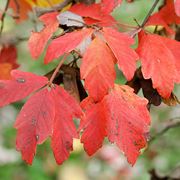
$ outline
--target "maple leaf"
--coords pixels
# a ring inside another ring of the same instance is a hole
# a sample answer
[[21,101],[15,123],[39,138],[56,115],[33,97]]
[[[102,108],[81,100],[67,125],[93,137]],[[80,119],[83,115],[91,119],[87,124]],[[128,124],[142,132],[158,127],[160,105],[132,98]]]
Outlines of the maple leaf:
[[141,59],[142,65],[142,72],[145,79],[152,79],[153,87],[153,88],[157,89],[158,92],[162,97],[167,98],[170,96],[174,86],[174,83],[176,83],[180,81],[180,74],[179,76],[180,68],[179,59],[180,55],[179,51],[180,47],[180,43],[170,39],[156,35],[147,34],[141,33],[139,37],[139,46],[137,50],[138,53]]
[[144,148],[146,145],[146,139],[145,135],[146,135],[148,131],[148,127],[150,123],[150,118],[149,113],[146,107],[148,101],[144,98],[139,97],[133,93],[133,89],[128,86],[123,85],[123,86],[116,85],[114,89],[103,99],[106,114],[107,122],[107,134],[108,138],[111,143],[116,143],[119,148],[124,152],[127,157],[129,163],[134,164],[136,160],[140,153],[140,149]]
[[146,146],[146,134],[149,130],[150,118],[149,113],[146,107],[148,101],[144,98],[139,97],[133,93],[133,89],[128,86],[124,85],[123,86],[115,85],[115,87],[109,91],[109,94],[105,96],[101,102],[95,104],[90,100],[85,99],[82,103],[82,107],[84,108],[86,114],[85,119],[82,119],[80,130],[84,129],[81,139],[81,141],[84,145],[85,151],[90,155],[96,152],[102,145],[103,140],[106,135],[111,143],[116,143],[119,148],[124,152],[127,157],[129,163],[134,164],[136,160],[140,153],[140,150]]
[[12,46],[4,47],[0,50],[0,79],[10,79],[11,77],[10,73],[12,69],[14,69],[18,67],[19,66],[16,61],[17,61],[17,51],[15,47],[11,45]]
[[[85,81],[85,87],[88,91],[90,96],[94,98],[95,102],[101,100],[108,91],[109,88],[113,87],[115,78],[115,72],[114,67],[115,59],[111,51],[105,43],[97,37],[92,41],[92,42],[85,53],[82,60],[82,64],[80,69],[81,73],[81,78],[86,80]],[[104,57],[106,58],[101,58]]]
[[180,0],[175,0],[175,11],[178,16],[180,16]]
[[36,148],[37,144],[40,144],[44,142],[48,136],[52,135],[53,127],[53,123],[55,114],[54,103],[51,91],[48,91],[48,89],[43,89],[31,97],[30,98],[23,107],[15,122],[15,128],[17,129],[17,133],[16,144],[17,150],[21,151],[22,155],[22,159],[26,161],[28,164],[32,164],[33,159],[36,152]]
[[57,58],[58,58],[65,53],[70,52],[78,46],[82,41],[90,36],[92,36],[91,35],[93,31],[92,29],[83,29],[79,31],[75,31],[70,33],[66,33],[66,34],[55,39],[54,39],[48,47],[46,53],[44,62],[47,64],[48,63]]
[[4,106],[13,102],[15,102],[24,98],[36,90],[37,90],[42,87],[48,83],[48,79],[45,77],[39,76],[31,73],[19,71],[17,70],[13,70],[11,71],[12,79],[10,80],[0,80],[0,92],[1,96],[0,101],[0,107]]
[[38,58],[44,49],[48,41],[56,30],[57,30],[59,24],[56,18],[56,16],[59,14],[55,12],[52,13],[48,13],[44,15],[39,18],[45,25],[41,32],[32,32],[28,42],[29,49],[32,57],[36,59],[37,58]]
[[136,69],[136,62],[138,59],[139,58],[136,52],[131,48],[130,47],[133,43],[134,45],[134,40],[126,34],[122,33],[119,32],[114,29],[108,28],[103,28],[103,30],[102,32],[107,43],[116,57],[118,66],[122,71],[127,79],[128,80],[132,79],[135,71]]
[[56,86],[55,89],[52,89],[55,103],[55,118],[53,128],[52,143],[52,147],[53,151],[56,161],[58,164],[62,164],[64,160],[65,160],[69,157],[69,153],[73,148],[73,138],[78,138],[78,134],[77,133],[76,128],[73,122],[73,117],[79,118],[83,115],[82,111],[80,107],[74,98],[67,93],[64,89],[59,86]]

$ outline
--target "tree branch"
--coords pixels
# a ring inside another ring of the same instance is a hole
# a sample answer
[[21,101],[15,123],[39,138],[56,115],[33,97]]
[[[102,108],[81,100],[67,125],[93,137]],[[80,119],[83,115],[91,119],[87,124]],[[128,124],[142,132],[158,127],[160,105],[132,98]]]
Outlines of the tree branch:
[[4,26],[4,21],[6,14],[7,11],[9,6],[10,0],[7,0],[5,8],[1,18],[1,25],[0,30],[0,34],[1,36]]
[[68,55],[69,54],[65,54],[63,58],[58,65],[52,75],[49,81],[49,85],[51,86],[53,82],[53,81],[55,78],[61,67],[66,59]]
[[135,35],[141,31],[143,29],[149,18],[153,12],[160,0],[155,0],[155,1],[152,6],[148,13],[144,19],[141,25],[137,25],[139,26],[135,31],[134,29],[131,33],[130,31],[130,35],[131,37],[135,37]]
[[171,119],[170,119],[167,121],[162,125],[160,130],[154,135],[150,138],[149,144],[153,142],[153,141],[161,136],[171,129],[173,128],[180,127],[180,117],[176,117]]

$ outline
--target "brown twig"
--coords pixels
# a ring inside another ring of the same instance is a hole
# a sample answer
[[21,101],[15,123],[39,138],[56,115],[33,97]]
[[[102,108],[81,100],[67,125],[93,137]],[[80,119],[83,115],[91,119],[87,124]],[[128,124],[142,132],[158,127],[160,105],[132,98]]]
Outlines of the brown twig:
[[155,0],[155,1],[152,6],[148,13],[144,19],[142,23],[143,24],[138,25],[138,28],[130,32],[130,36],[132,37],[136,37],[134,36],[141,31],[143,29],[149,18],[153,12],[160,0]]
[[154,140],[158,138],[164,134],[169,130],[173,128],[178,127],[180,126],[180,117],[177,117],[170,119],[164,123],[159,131],[154,135],[150,138],[149,144],[153,142]]
[[6,14],[7,11],[9,6],[10,0],[7,0],[4,11],[1,18],[1,25],[0,30],[0,34],[1,36],[4,26],[4,22]]
[[55,78],[61,67],[66,59],[68,55],[69,54],[65,54],[63,58],[58,65],[52,75],[49,81],[49,85],[52,85],[53,81]]

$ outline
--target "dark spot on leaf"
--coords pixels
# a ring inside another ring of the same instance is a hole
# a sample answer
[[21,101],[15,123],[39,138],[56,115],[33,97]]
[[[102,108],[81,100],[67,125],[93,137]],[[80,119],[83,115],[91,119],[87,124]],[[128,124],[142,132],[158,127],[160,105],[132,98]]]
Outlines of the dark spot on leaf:
[[39,135],[36,135],[36,141],[40,140],[39,139]]
[[36,126],[37,120],[34,118],[32,118],[31,124],[34,126]]
[[23,78],[19,78],[15,80],[19,83],[25,83],[27,81]]
[[70,142],[68,141],[65,142],[65,147],[67,151],[71,151],[72,150],[72,146]]

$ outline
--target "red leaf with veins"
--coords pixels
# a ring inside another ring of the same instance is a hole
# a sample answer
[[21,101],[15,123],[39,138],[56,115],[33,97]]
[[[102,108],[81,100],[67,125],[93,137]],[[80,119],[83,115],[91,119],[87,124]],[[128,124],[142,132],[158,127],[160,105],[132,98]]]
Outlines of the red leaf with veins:
[[103,28],[103,30],[102,32],[106,41],[108,45],[114,54],[117,60],[118,67],[120,68],[127,79],[127,80],[131,80],[133,78],[135,70],[136,70],[136,62],[138,59],[139,58],[136,52],[130,47],[134,42],[133,38],[132,38],[127,35],[123,33],[121,33],[113,29],[109,28]]
[[115,85],[114,89],[104,98],[102,102],[104,106],[105,110],[104,111],[106,116],[107,126],[107,134],[108,138],[111,143],[116,143],[118,147],[122,150],[127,157],[129,163],[133,165],[136,161],[140,153],[140,150],[146,146],[146,141],[145,134],[149,131],[148,127],[150,123],[150,118],[149,113],[146,107],[148,101],[144,98],[142,98],[133,93],[133,89],[128,86],[124,85],[123,86]]
[[48,46],[45,58],[45,62],[46,64],[57,58],[58,58],[65,53],[70,52],[74,49],[86,38],[92,34],[93,30],[91,29],[83,29],[79,31],[70,32],[72,33],[67,33],[64,35],[59,37],[51,42],[52,43]]
[[141,98],[136,95],[133,91],[133,89],[128,86],[122,85],[124,86],[115,85],[114,89],[111,90],[108,95],[106,95],[102,101],[95,104],[91,98],[87,98],[80,104],[85,111],[86,116],[82,119],[80,129],[82,130],[84,129],[81,139],[81,141],[84,145],[85,151],[90,155],[94,154],[102,145],[105,136],[107,136],[111,143],[116,143],[119,148],[124,152],[127,157],[129,163],[133,165],[136,161],[140,153],[140,150],[146,146],[146,135],[149,130],[150,118],[149,113],[146,106],[148,102],[145,98]]
[[92,155],[100,148],[101,148],[103,141],[107,133],[106,130],[106,124],[105,113],[102,103],[99,103],[95,104],[93,100],[94,99],[87,97],[82,103],[81,101],[81,106],[85,111],[85,117],[81,119],[79,130],[84,130],[82,135],[81,138],[81,143],[83,143],[85,151],[86,151],[88,155]]
[[106,43],[97,37],[92,41],[92,42],[85,53],[83,57],[82,64],[80,69],[81,73],[81,78],[86,80],[85,81],[85,87],[88,91],[90,96],[96,101],[100,101],[107,93],[109,88],[112,88],[114,84],[115,76],[115,72],[114,68],[115,58]]
[[56,16],[59,14],[57,13],[49,13],[51,14],[46,14],[41,17],[40,16],[40,20],[45,24],[45,27],[39,32],[32,32],[30,38],[28,42],[28,44],[30,51],[32,57],[36,59],[37,58],[40,56],[44,49],[48,41],[56,30],[57,30],[59,24],[56,18]]
[[140,56],[142,64],[142,72],[145,79],[152,79],[153,86],[159,93],[162,97],[167,98],[170,96],[172,91],[174,87],[174,83],[178,82],[180,81],[179,76],[180,69],[179,60],[180,55],[179,52],[180,46],[180,42],[156,35],[147,34],[141,33],[140,36],[139,42],[139,46],[137,51]]
[[69,95],[62,87],[56,85],[55,89],[52,89],[54,97],[55,105],[55,117],[53,130],[52,141],[52,147],[53,151],[56,161],[58,164],[62,164],[69,156],[70,152],[73,148],[73,138],[78,138],[78,134],[77,133],[76,128],[73,122],[73,118],[79,118],[83,115],[82,111],[80,107],[74,98]]
[[19,71],[17,70],[13,70],[12,72],[11,70],[12,79],[10,80],[0,80],[0,92],[1,96],[0,101],[0,107],[4,106],[13,102],[15,102],[24,98],[30,94],[31,93],[37,90],[42,87],[48,83],[48,79],[45,77],[36,75],[31,73]]
[[52,93],[47,90],[49,89],[43,89],[31,97],[23,107],[15,123],[15,128],[18,130],[17,135],[16,144],[17,150],[21,151],[22,155],[22,159],[26,161],[28,164],[32,164],[33,159],[36,152],[36,145],[42,143],[46,140],[48,136],[52,135],[53,127],[53,123],[55,114],[54,103],[52,96]]
[[123,1],[121,0],[102,0],[102,4],[100,5],[102,5],[102,9],[103,13],[108,14],[112,12],[116,6],[117,6]]

